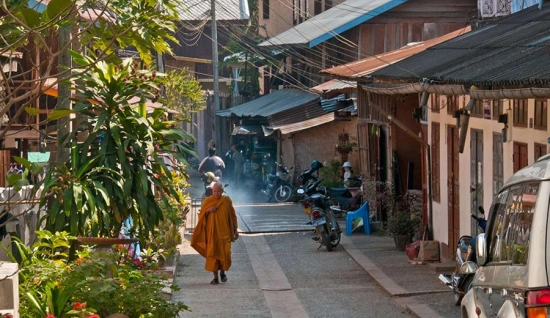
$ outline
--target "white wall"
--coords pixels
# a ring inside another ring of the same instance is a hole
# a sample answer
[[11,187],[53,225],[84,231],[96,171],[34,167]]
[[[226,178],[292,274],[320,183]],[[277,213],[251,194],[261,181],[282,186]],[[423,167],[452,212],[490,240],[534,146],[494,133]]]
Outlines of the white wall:
[[[470,151],[471,129],[483,130],[483,206],[488,213],[493,197],[493,132],[501,133],[504,125],[492,119],[484,119],[471,116],[463,154],[459,154],[460,224],[460,235],[470,235],[470,218],[471,200],[470,187],[471,183],[470,176]],[[433,217],[434,239],[444,243],[448,243],[448,188],[447,181],[448,175],[447,162],[448,158],[447,143],[447,125],[456,126],[456,119],[448,115],[446,109],[442,109],[439,113],[429,111],[429,123],[428,132],[430,145],[432,139],[431,121],[440,122],[440,184],[441,202],[433,202]],[[504,182],[513,175],[513,145],[514,141],[528,144],[528,163],[532,164],[534,160],[534,143],[548,145],[549,130],[539,130],[532,128],[513,128],[512,100],[504,100],[504,109],[508,114],[508,141],[503,144],[503,158]],[[529,100],[528,111],[528,118],[534,118],[534,100]],[[469,101],[468,97],[460,96],[460,108]],[[440,105],[446,105],[446,97],[443,96]]]

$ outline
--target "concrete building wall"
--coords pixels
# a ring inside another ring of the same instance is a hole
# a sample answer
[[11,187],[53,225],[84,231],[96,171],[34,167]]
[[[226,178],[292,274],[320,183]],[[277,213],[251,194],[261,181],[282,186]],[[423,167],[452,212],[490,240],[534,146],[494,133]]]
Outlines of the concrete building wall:
[[[471,200],[470,187],[472,183],[471,176],[471,154],[470,143],[472,128],[483,132],[483,159],[482,163],[483,169],[482,177],[483,191],[483,205],[487,216],[495,193],[501,189],[495,189],[493,177],[493,133],[501,133],[505,125],[493,119],[478,118],[471,116],[469,124],[468,133],[463,153],[459,154],[460,224],[460,235],[472,235],[470,226]],[[444,110],[439,113],[429,112],[429,122],[440,122],[440,184],[441,202],[433,202],[433,213],[434,239],[444,243],[448,243],[448,171],[447,162],[448,158],[447,145],[447,125],[456,126],[456,120]],[[548,138],[550,129],[542,130],[531,128],[521,128],[513,126],[513,100],[503,100],[504,105],[503,109],[508,115],[508,130],[507,137],[508,141],[503,143],[503,176],[504,182],[513,175],[513,148],[514,142],[520,142],[528,145],[528,164],[532,164],[535,160],[534,147],[535,143],[546,145],[546,151],[548,151]],[[534,99],[529,99],[528,104],[528,118],[534,118]],[[469,97],[459,96],[460,103],[459,108],[463,107],[469,101]],[[429,143],[433,140],[430,126],[429,133]]]

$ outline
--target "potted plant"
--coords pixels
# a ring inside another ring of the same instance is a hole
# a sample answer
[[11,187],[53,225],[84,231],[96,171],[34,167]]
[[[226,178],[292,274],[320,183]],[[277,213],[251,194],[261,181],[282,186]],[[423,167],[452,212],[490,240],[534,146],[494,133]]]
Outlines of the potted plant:
[[169,120],[164,107],[155,108],[151,113],[147,113],[145,104],[159,100],[162,76],[153,71],[139,69],[132,59],[127,59],[118,64],[103,61],[92,64],[94,56],[85,56],[72,52],[74,62],[80,66],[93,65],[88,70],[78,73],[74,108],[70,110],[57,109],[50,116],[50,120],[74,113],[78,124],[71,133],[60,141],[71,146],[71,157],[69,163],[50,169],[46,174],[41,205],[47,207],[48,213],[44,216],[45,228],[53,232],[64,230],[75,236],[108,237],[117,238],[123,229],[132,236],[138,237],[142,243],[148,240],[163,217],[162,205],[167,206],[169,198],[183,202],[183,198],[174,186],[172,170],[180,171],[183,167],[177,166],[168,167],[162,156],[170,154],[179,162],[185,163],[185,155],[193,152],[184,146],[186,141],[192,141],[193,137],[176,127],[178,122]]
[[422,202],[420,194],[410,190],[403,195],[396,198],[394,209],[390,210],[387,221],[387,231],[390,236],[393,237],[397,248],[404,251],[407,244],[411,243],[414,235],[419,232],[419,228],[421,223],[421,206]]

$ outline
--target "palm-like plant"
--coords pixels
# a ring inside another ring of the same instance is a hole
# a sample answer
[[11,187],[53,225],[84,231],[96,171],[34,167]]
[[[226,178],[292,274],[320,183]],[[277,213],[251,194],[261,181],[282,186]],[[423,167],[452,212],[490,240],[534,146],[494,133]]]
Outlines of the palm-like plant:
[[[159,85],[163,78],[152,71],[139,70],[133,60],[129,59],[118,65],[101,61],[89,70],[78,73],[74,110],[57,110],[52,116],[74,113],[78,123],[77,129],[61,140],[72,146],[70,164],[50,170],[45,178],[42,205],[47,205],[46,228],[52,231],[66,230],[73,235],[117,237],[124,221],[131,218],[133,225],[131,229],[144,241],[162,219],[161,202],[166,205],[169,197],[182,200],[173,186],[171,169],[179,169],[179,167],[168,167],[163,159],[163,154],[170,154],[180,162],[185,163],[184,155],[192,152],[185,144],[194,138],[176,127],[177,122],[167,120],[167,111],[163,108],[156,108],[148,115],[144,104],[148,101],[156,101],[160,95]],[[89,65],[92,58],[73,53],[74,61],[81,65]]]

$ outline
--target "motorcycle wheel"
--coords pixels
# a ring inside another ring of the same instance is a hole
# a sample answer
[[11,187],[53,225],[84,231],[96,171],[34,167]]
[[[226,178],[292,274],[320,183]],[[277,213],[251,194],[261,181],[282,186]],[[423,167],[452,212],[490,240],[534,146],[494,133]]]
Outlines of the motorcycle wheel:
[[454,292],[455,306],[460,306],[462,300],[465,294],[471,289],[474,276],[475,275],[469,275],[471,276],[467,277],[463,283],[463,286],[465,286],[464,290],[462,294],[457,294],[459,293]]
[[339,245],[341,237],[341,232],[339,226],[339,225],[336,221],[334,225],[334,230],[331,237],[332,240],[330,242],[333,248]]
[[326,247],[329,252],[332,251],[333,247],[329,239],[328,234],[324,231],[320,233],[323,241],[323,245],[324,243]]
[[287,184],[283,184],[277,188],[274,194],[274,197],[277,202],[285,202],[289,201],[292,195],[292,188],[291,186]]

